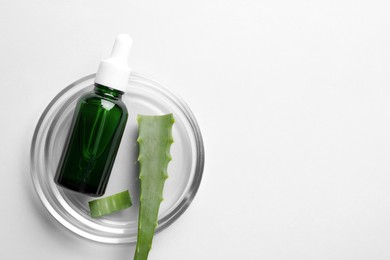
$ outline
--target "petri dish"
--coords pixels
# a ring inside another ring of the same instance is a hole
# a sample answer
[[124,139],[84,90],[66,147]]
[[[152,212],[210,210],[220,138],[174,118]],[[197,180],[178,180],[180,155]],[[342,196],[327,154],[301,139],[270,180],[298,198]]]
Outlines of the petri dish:
[[171,147],[172,160],[168,166],[169,177],[165,183],[164,192],[164,201],[161,203],[156,234],[165,229],[184,213],[191,203],[201,183],[204,165],[204,148],[201,133],[195,118],[187,104],[177,95],[162,84],[139,73],[132,73],[126,93],[122,97],[129,111],[129,116],[126,127],[105,194],[107,196],[128,189],[133,201],[133,207],[95,220],[89,216],[88,200],[97,199],[56,186],[53,180],[68,132],[77,100],[83,94],[93,89],[94,74],[86,76],[71,84],[59,93],[50,103],[44,111],[37,124],[31,146],[31,174],[34,187],[41,201],[50,214],[60,223],[71,231],[85,238],[99,242],[112,244],[135,243],[137,238],[137,227],[139,192],[138,167],[137,161],[138,149],[136,140],[138,134],[136,119],[137,114],[154,115],[173,113],[175,122],[172,132],[175,141]]

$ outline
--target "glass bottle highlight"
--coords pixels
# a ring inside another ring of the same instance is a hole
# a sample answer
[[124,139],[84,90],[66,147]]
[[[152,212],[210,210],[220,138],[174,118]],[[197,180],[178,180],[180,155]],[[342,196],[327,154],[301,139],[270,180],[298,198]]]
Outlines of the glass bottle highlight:
[[127,60],[131,46],[131,38],[127,35],[121,34],[116,39],[110,58],[106,59],[101,62],[95,78],[95,87],[93,91],[81,97],[78,101],[67,139],[57,170],[54,180],[59,185],[66,188],[93,196],[100,196],[104,194],[115,159],[122,137],[128,117],[127,109],[121,98],[127,85],[130,74],[130,69],[127,64]]

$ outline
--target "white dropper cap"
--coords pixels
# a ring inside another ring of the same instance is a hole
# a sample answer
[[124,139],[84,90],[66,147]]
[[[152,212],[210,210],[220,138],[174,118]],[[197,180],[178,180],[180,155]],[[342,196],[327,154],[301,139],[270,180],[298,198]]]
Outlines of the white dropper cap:
[[132,44],[132,40],[130,36],[126,34],[119,34],[116,39],[110,56],[108,59],[103,59],[100,64],[95,78],[95,83],[124,92],[127,86],[131,70],[128,65],[128,58]]

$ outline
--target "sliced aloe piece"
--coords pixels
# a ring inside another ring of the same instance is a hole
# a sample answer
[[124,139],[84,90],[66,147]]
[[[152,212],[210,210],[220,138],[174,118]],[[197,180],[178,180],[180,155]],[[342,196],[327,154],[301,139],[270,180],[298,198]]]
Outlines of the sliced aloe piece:
[[169,162],[171,161],[170,148],[173,142],[172,133],[172,128],[174,119],[172,114],[158,116],[149,116],[139,115],[137,119],[139,127],[139,135],[138,139],[139,147],[139,155],[138,159],[140,168],[140,205],[138,223],[138,233],[136,249],[134,259],[137,260],[146,260],[150,251],[155,230],[158,223],[158,213],[161,201],[163,200],[163,189],[165,181],[168,177],[167,168]]
[[126,209],[132,206],[132,202],[128,190],[106,197],[90,201],[89,202],[89,206],[91,215],[93,218],[97,218],[102,216],[111,214],[118,211]]

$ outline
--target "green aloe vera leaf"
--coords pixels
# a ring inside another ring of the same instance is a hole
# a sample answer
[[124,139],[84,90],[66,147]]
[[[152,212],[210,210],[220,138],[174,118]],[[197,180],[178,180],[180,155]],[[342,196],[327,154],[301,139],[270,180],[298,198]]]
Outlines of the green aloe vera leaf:
[[158,215],[160,204],[163,199],[163,190],[165,181],[168,177],[167,169],[168,165],[172,158],[170,154],[170,147],[173,142],[172,131],[172,127],[174,122],[174,118],[172,114],[158,116],[152,116],[138,115],[137,119],[139,128],[139,132],[137,141],[139,145],[139,155],[138,160],[140,168],[140,200],[138,224],[138,233],[137,242],[134,260],[146,260],[150,251],[155,230],[158,224]]
[[128,190],[106,197],[90,201],[89,202],[89,206],[91,215],[93,218],[97,218],[102,216],[111,214],[118,211],[126,209],[132,206],[132,203],[130,195],[128,191]]

